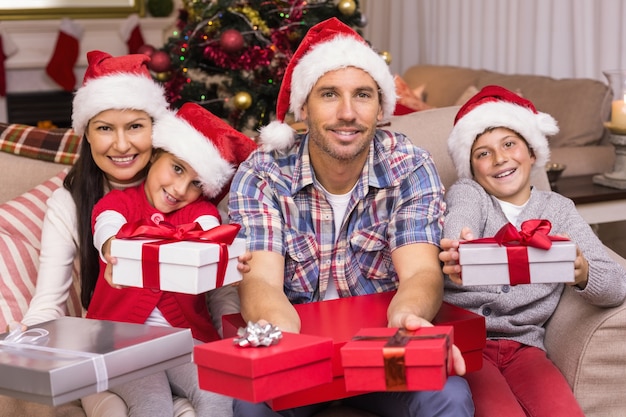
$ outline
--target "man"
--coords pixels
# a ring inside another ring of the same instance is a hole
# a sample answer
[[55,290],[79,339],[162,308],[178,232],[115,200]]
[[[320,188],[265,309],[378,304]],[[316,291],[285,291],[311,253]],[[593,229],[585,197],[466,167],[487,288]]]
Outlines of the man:
[[[377,129],[377,124],[393,112],[396,97],[393,77],[384,62],[357,33],[336,19],[330,19],[311,28],[287,67],[278,98],[276,120],[262,130],[260,140],[264,151],[256,152],[240,166],[234,178],[229,204],[231,220],[242,225],[242,235],[247,237],[252,256],[240,287],[242,314],[246,320],[265,320],[289,332],[299,332],[301,322],[292,304],[386,291],[398,290],[388,309],[389,326],[413,329],[429,325],[442,303],[443,279],[438,257],[443,213],[443,188],[432,160],[427,152],[412,145],[406,137]],[[384,416],[473,416],[473,406],[469,389],[464,379],[450,376],[443,391],[373,393],[343,400],[351,405]],[[235,416],[309,416],[327,406],[321,404],[275,413],[266,405],[234,401]],[[296,135],[284,122],[288,109],[308,126],[308,134]],[[454,359],[456,372],[463,375],[465,366],[457,348]]]

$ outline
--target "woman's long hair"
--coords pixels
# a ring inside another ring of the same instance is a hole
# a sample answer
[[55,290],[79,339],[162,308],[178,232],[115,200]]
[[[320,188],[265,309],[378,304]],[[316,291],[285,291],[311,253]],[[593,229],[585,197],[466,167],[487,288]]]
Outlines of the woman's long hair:
[[103,172],[96,164],[91,154],[91,147],[85,136],[83,136],[79,157],[66,176],[63,185],[71,194],[76,206],[79,262],[80,269],[81,301],[82,306],[87,309],[93,294],[99,273],[99,255],[93,244],[93,236],[91,224],[92,211],[94,206],[105,194],[105,177]]

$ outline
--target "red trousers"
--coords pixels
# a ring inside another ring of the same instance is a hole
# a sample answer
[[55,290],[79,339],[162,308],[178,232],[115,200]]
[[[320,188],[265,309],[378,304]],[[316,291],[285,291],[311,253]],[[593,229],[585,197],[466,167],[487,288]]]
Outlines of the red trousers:
[[483,366],[481,370],[469,373],[465,377],[471,389],[475,406],[475,417],[494,417],[498,416],[515,417],[585,417],[565,378],[543,350],[508,340],[488,340],[483,355]]

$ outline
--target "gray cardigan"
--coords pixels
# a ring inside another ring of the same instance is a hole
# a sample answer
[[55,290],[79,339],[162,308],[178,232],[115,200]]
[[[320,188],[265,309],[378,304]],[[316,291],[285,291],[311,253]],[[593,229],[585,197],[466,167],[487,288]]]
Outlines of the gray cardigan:
[[[444,300],[485,316],[488,339],[509,339],[544,349],[544,325],[556,308],[564,287],[561,283],[550,284],[498,285],[464,287],[456,285],[446,276]],[[626,271],[609,257],[602,244],[588,224],[579,215],[572,201],[554,192],[532,189],[530,200],[519,216],[519,224],[514,224],[518,229],[523,221],[531,219],[548,219],[552,225],[551,234],[566,234],[580,249],[589,263],[589,275],[586,289],[576,291],[587,303],[605,307],[620,305],[626,296]],[[468,226],[476,238],[493,236],[502,226],[508,222],[497,200],[489,194],[474,180],[460,179],[446,193],[447,208],[444,223],[444,237],[458,239],[462,228]]]

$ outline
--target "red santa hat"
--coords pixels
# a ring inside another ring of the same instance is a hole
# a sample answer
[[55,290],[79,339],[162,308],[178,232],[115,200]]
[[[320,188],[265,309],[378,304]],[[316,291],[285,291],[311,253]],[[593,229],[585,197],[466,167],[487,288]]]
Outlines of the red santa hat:
[[462,106],[455,117],[454,126],[448,139],[448,151],[455,165],[459,178],[471,178],[470,157],[472,146],[477,137],[490,128],[503,127],[514,131],[523,137],[534,153],[536,159],[534,169],[543,169],[551,156],[547,137],[556,134],[559,130],[556,120],[548,114],[537,111],[532,102],[511,91],[496,85],[489,85],[482,89]]
[[260,134],[260,143],[265,150],[290,148],[294,139],[294,130],[284,123],[286,114],[291,110],[296,121],[300,120],[300,111],[317,80],[327,72],[348,67],[355,67],[366,71],[377,83],[382,96],[383,117],[392,116],[395,106],[396,96],[394,79],[384,59],[373,50],[359,34],[336,18],[330,18],[310,28],[288,64],[282,81],[277,100],[276,120],[261,129]]
[[236,130],[221,119],[196,103],[185,103],[176,113],[170,112],[156,121],[153,130],[153,147],[164,149],[189,164],[197,173],[202,184],[203,194],[209,198],[219,201],[228,191],[227,187],[232,179],[236,167],[248,157],[250,153],[256,149],[257,145],[251,138]]
[[147,67],[150,57],[144,54],[133,54],[115,57],[105,52],[97,51],[91,51],[87,53],[88,67],[85,74],[83,84],[76,92],[73,101],[72,125],[76,133],[82,137],[90,119],[102,111],[113,109],[122,109],[143,110],[155,120],[167,111],[169,105],[165,97],[165,91],[158,83],[154,81]]

